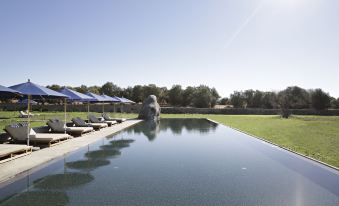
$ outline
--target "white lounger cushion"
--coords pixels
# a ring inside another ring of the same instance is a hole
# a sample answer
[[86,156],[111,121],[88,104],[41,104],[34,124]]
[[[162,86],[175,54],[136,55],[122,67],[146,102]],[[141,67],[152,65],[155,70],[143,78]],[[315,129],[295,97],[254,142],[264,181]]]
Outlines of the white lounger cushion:
[[108,124],[106,123],[88,123],[88,125],[93,126],[91,125],[96,126],[100,126],[101,128],[108,127]]
[[38,133],[34,134],[30,134],[30,139],[33,140],[50,141],[55,140],[66,139],[70,138],[70,135],[66,134],[58,134],[42,133]]
[[85,133],[93,131],[93,128],[91,127],[68,127],[67,126],[66,131],[81,132]]

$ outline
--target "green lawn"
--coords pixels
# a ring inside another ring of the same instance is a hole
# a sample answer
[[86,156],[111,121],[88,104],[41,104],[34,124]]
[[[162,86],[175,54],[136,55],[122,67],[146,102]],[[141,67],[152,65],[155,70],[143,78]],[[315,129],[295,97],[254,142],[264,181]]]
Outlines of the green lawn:
[[[242,130],[270,141],[282,146],[306,155],[322,161],[337,167],[339,167],[339,117],[337,116],[332,117],[322,116],[294,116],[289,119],[282,119],[278,116],[250,115],[191,115],[181,114],[183,115],[162,114],[162,118],[208,118],[229,126]],[[64,118],[64,114],[61,112],[42,112],[39,117],[33,118],[32,126],[36,126],[45,125],[45,120],[55,117]],[[0,112],[0,125],[1,131],[6,124],[23,120],[17,117],[18,112]],[[68,121],[72,117],[78,116],[86,119],[87,113],[75,112],[70,112],[68,115]],[[110,114],[111,116],[120,117],[135,118],[137,114]],[[99,116],[99,113],[93,113]]]
[[[276,115],[275,116],[255,115],[181,115],[181,117],[206,117],[218,122],[241,130],[262,138],[270,141],[284,147],[327,163],[334,166],[339,167],[339,116],[293,116],[288,119],[283,119]],[[176,115],[164,115],[170,117],[179,117]]]

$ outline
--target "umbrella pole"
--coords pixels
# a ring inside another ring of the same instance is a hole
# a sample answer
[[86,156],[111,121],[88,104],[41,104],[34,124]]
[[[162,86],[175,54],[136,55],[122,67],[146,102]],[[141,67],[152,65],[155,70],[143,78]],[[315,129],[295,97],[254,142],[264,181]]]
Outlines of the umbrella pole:
[[104,113],[104,106],[105,106],[103,102],[103,106],[102,113]]
[[64,102],[64,131],[66,135],[66,129],[67,115],[67,100],[65,97]]
[[31,95],[28,95],[27,111],[27,144],[29,147],[29,143],[31,142],[29,142],[30,126],[30,103]]
[[89,117],[89,102],[88,100],[87,111]]

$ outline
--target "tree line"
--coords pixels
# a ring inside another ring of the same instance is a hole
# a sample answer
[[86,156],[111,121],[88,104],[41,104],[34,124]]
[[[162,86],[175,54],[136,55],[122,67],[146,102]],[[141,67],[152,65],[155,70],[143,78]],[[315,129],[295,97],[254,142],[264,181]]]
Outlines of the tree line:
[[318,110],[322,110],[332,108],[339,109],[339,98],[332,97],[321,89],[313,89],[307,90],[297,86],[292,86],[278,92],[268,92],[256,90],[251,89],[243,91],[236,91],[231,94],[229,98],[222,98],[219,103],[232,105],[236,108],[253,108],[276,109],[307,109],[312,108]]
[[[140,103],[150,95],[154,95],[158,97],[158,102],[163,105],[180,106],[186,107],[189,106],[201,108],[214,107],[220,97],[216,89],[215,88],[211,88],[205,85],[196,86],[196,87],[189,86],[183,89],[181,85],[174,85],[169,89],[166,87],[159,87],[154,84],[144,85],[137,85],[133,87],[122,88],[116,85],[111,82],[107,82],[101,86],[89,86],[83,85],[76,87],[67,87],[81,93],[91,92],[98,94],[105,94],[109,96],[113,96],[124,97],[129,99],[135,102]],[[46,87],[57,91],[62,88],[60,85],[54,84]]]
[[[184,88],[180,85],[174,85],[169,89],[166,87],[159,87],[154,84],[144,85],[137,85],[132,87],[122,88],[116,85],[111,82],[107,82],[101,86],[89,86],[83,85],[76,87],[68,87],[81,93],[92,92],[98,94],[105,94],[111,96],[116,96],[128,98],[138,103],[143,102],[148,96],[152,94],[157,96],[158,102],[162,105],[179,106],[186,107],[188,106],[202,108],[210,108],[215,106],[216,104],[227,105],[237,108],[251,108],[274,109],[280,109],[284,110],[293,109],[307,109],[312,108],[317,110],[321,110],[331,108],[339,109],[339,99],[332,97],[321,89],[309,89],[309,90],[296,86],[289,87],[279,92],[254,90],[250,89],[243,91],[234,91],[229,97],[221,98],[220,97],[216,89],[204,85],[196,86],[197,87],[189,86]],[[54,84],[46,87],[55,90],[60,90],[62,86]]]

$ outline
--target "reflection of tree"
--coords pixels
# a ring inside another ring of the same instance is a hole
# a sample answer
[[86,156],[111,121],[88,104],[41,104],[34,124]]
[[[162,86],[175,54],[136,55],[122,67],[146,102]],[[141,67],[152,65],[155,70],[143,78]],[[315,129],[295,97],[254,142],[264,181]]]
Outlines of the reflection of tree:
[[65,166],[71,169],[88,170],[96,169],[96,168],[110,164],[110,161],[106,160],[96,159],[89,159],[87,160],[81,160],[70,162],[68,162],[64,165],[67,165]]
[[67,173],[63,174],[59,174],[49,175],[35,181],[34,182],[34,186],[35,188],[44,189],[64,189],[73,187],[85,184],[90,182],[94,180],[93,176],[89,174],[79,173]]
[[20,205],[27,206],[33,205],[36,206],[54,206],[56,205],[61,206],[66,205],[69,201],[69,199],[66,193],[61,191],[27,191],[14,196],[3,203],[2,205],[7,206],[22,206]]
[[135,133],[142,133],[146,136],[147,136],[150,141],[154,140],[159,132],[162,131],[166,132],[169,128],[173,134],[181,134],[184,129],[188,132],[198,132],[202,134],[207,133],[211,131],[215,131],[218,125],[218,124],[209,121],[205,119],[178,119],[173,118],[169,119],[161,119],[160,124],[156,121],[147,121],[137,125],[131,128],[134,132]]

